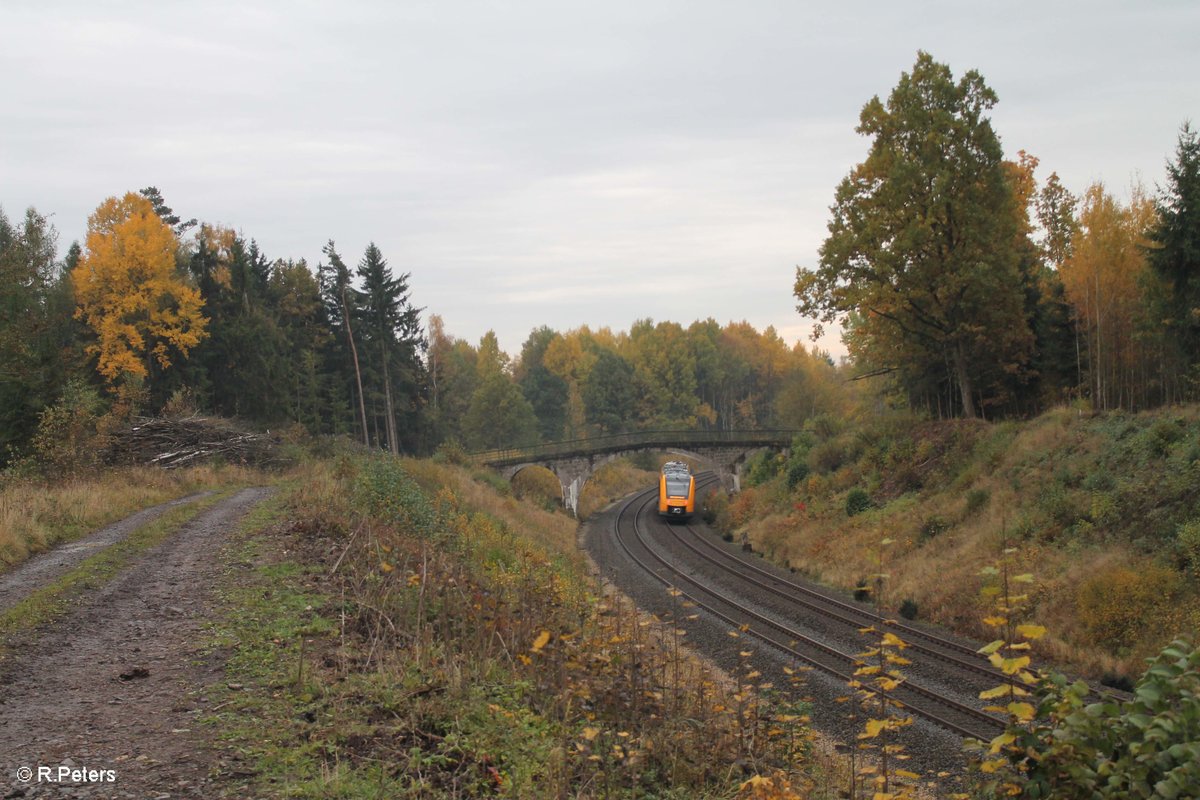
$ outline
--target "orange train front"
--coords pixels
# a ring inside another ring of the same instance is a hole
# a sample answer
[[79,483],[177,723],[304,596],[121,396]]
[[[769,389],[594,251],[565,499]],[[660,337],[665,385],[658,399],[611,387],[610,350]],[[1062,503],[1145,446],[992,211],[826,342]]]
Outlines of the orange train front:
[[695,510],[695,481],[686,462],[671,461],[664,464],[660,478],[658,513],[663,517],[686,520],[691,518]]

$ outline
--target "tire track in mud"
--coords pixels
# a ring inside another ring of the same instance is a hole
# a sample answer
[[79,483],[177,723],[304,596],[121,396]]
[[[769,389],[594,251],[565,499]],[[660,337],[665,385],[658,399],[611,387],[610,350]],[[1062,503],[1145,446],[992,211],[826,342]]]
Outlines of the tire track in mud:
[[84,560],[106,548],[123,540],[139,528],[155,520],[171,509],[186,505],[211,495],[211,490],[193,494],[144,509],[81,538],[58,546],[51,550],[32,557],[0,576],[0,613],[9,609],[33,592],[68,572]]
[[[222,679],[223,666],[203,663],[203,628],[212,605],[211,589],[226,572],[218,556],[242,517],[272,492],[264,487],[239,491],[183,525],[165,541],[142,555],[104,586],[83,598],[64,618],[42,630],[30,642],[17,642],[0,669],[0,798],[82,798],[205,797],[219,794],[209,775],[212,762],[198,718],[206,712],[202,689]],[[37,782],[37,767],[64,767],[114,772],[115,780],[94,782]],[[34,781],[20,781],[22,767],[34,770]]]

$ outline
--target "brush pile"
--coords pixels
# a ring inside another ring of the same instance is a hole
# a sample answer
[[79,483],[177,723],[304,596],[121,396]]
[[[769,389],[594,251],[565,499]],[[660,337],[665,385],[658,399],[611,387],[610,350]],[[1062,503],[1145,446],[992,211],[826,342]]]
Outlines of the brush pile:
[[136,417],[128,429],[114,435],[108,460],[115,463],[156,465],[169,469],[215,460],[231,464],[266,466],[276,462],[275,447],[280,441],[271,435],[238,429],[226,420],[192,416],[167,418]]

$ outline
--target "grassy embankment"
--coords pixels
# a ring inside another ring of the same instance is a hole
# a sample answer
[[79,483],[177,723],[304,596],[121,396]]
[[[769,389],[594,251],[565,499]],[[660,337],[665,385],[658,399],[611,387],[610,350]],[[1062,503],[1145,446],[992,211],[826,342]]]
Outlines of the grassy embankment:
[[[225,612],[213,631],[213,647],[227,655],[227,676],[235,688],[213,690],[211,725],[226,741],[225,774],[237,776],[230,793],[294,797],[732,797],[749,773],[780,771],[825,797],[804,754],[809,750],[802,709],[788,704],[783,693],[756,689],[752,671],[732,684],[688,654],[677,629],[642,617],[615,597],[600,594],[576,545],[575,520],[516,497],[491,475],[428,461],[379,459],[316,463],[252,518],[231,560],[255,568],[241,571],[223,588]],[[614,491],[624,467],[608,474]]]
[[851,589],[873,573],[872,556],[883,536],[896,540],[889,552],[888,604],[895,610],[907,599],[905,611],[970,634],[992,638],[981,626],[980,569],[994,562],[1004,547],[1018,547],[1018,571],[1036,575],[1031,615],[1052,632],[1037,645],[1041,653],[1095,677],[1139,676],[1145,661],[1179,634],[1200,629],[1200,408],[1190,406],[1149,413],[1092,415],[1063,407],[1029,422],[928,422],[899,418],[848,427],[820,419],[788,459],[765,459],[751,470],[759,482],[728,503],[719,497],[712,505],[718,523],[730,536],[746,533],[756,550],[830,584]]

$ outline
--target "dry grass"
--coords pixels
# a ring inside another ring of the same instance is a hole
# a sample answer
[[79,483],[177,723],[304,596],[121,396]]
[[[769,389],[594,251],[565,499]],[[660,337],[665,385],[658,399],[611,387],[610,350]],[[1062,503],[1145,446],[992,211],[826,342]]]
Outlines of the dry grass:
[[168,472],[160,469],[145,467],[114,469],[94,476],[73,478],[57,482],[30,479],[14,480],[0,485],[0,569],[5,571],[35,554],[80,537],[93,530],[123,518],[140,509],[198,491],[253,481],[253,472],[240,467],[197,466],[189,469]]
[[657,486],[658,472],[640,469],[624,460],[618,460],[601,467],[584,486],[581,494],[579,506],[579,519],[586,519],[612,502],[632,492]]
[[[1146,659],[1180,633],[1200,626],[1200,589],[1172,561],[1169,520],[1196,513],[1197,492],[1178,480],[1174,489],[1160,491],[1161,476],[1186,464],[1200,408],[1173,409],[1156,415],[1094,416],[1063,408],[1026,423],[960,428],[958,435],[975,437],[910,494],[888,495],[889,475],[878,467],[880,453],[869,453],[831,473],[814,472],[795,493],[779,499],[774,483],[751,490],[731,504],[733,527],[747,530],[753,546],[780,563],[795,567],[832,585],[850,589],[873,571],[870,555],[883,537],[892,539],[886,603],[895,610],[905,598],[917,603],[920,618],[950,626],[965,634],[983,636],[980,570],[996,561],[1004,546],[1019,547],[1019,570],[1035,574],[1032,615],[1052,632],[1036,645],[1040,655],[1096,678],[1106,674],[1139,675]],[[1102,609],[1112,621],[1080,618],[1098,613],[1081,605],[1080,587],[1096,576],[1111,576],[1110,584],[1129,579],[1113,565],[1123,565],[1153,581],[1166,600],[1158,604],[1124,589],[1139,604],[1136,627],[1114,607]],[[847,490],[866,486],[878,507],[848,518],[844,505]],[[910,435],[916,443],[894,435],[891,447],[920,453],[924,431]],[[1157,514],[1169,521],[1154,532],[1143,518]],[[1157,445],[1152,436],[1161,431],[1180,437]],[[1118,513],[1102,516],[1103,502],[1115,502]]]

